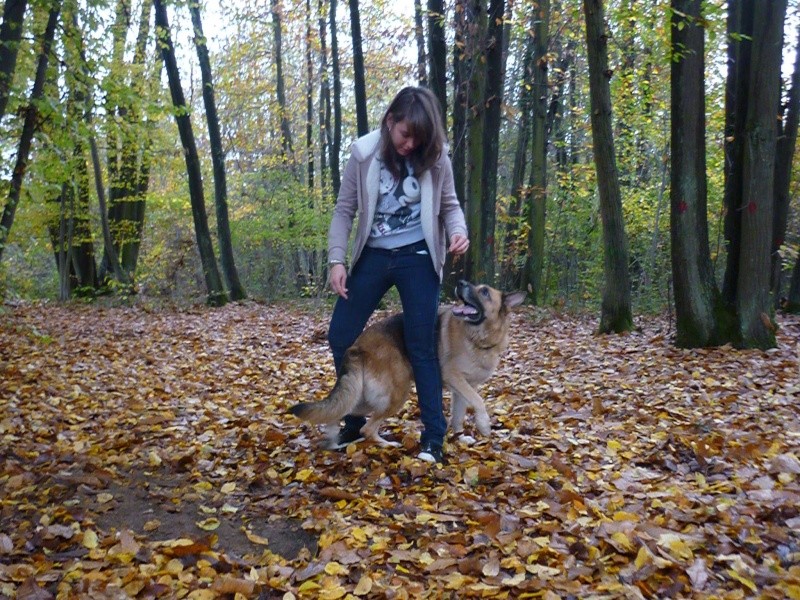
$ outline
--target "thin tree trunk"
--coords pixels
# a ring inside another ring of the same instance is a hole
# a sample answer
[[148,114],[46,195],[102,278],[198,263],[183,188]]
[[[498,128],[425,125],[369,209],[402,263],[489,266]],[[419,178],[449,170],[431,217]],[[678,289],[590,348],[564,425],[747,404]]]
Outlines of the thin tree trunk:
[[[306,0],[305,6],[306,10],[305,17],[306,32],[305,41],[306,79],[306,156],[307,184],[310,192],[314,187],[314,158],[313,135],[314,106],[313,103],[313,73],[312,50],[311,15],[311,0]],[[323,121],[320,117],[320,125],[323,126]],[[319,155],[324,156],[324,151]],[[319,105],[322,106],[322,100]],[[320,30],[320,34],[324,33]]]
[[800,254],[798,254],[792,273],[788,295],[784,310],[789,313],[800,314]]
[[547,155],[548,71],[547,59],[549,16],[549,0],[541,0],[538,5],[534,27],[533,78],[532,125],[532,153],[530,178],[528,189],[529,202],[527,219],[529,225],[528,246],[522,286],[527,289],[534,304],[538,304],[543,298],[542,281],[543,272],[547,190]]
[[586,35],[589,66],[592,132],[594,160],[596,165],[601,217],[603,225],[605,282],[598,333],[622,332],[631,330],[633,326],[629,269],[629,253],[622,212],[621,196],[616,162],[612,123],[612,109],[610,93],[607,42],[602,0],[584,0],[584,9],[586,21]]
[[787,104],[782,122],[783,126],[778,138],[775,169],[775,203],[772,242],[772,278],[771,287],[774,301],[776,305],[780,301],[783,273],[782,257],[780,251],[785,239],[789,216],[791,174],[800,118],[800,53],[797,48],[791,86],[788,96]]
[[354,84],[354,90],[356,105],[357,127],[357,132],[359,137],[365,135],[369,132],[366,91],[364,59],[363,54],[359,7],[359,0],[349,0],[353,52]]
[[273,27],[274,49],[274,59],[276,71],[276,92],[280,117],[281,145],[284,159],[294,171],[293,145],[290,125],[288,115],[288,110],[285,93],[285,85],[283,73],[282,42],[282,7],[279,0],[271,0],[271,10]]
[[472,242],[467,253],[466,270],[467,279],[474,281],[488,281],[487,265],[481,264],[485,255],[483,246],[491,232],[486,231],[482,207],[484,200],[481,195],[483,188],[485,140],[485,120],[484,115],[486,80],[485,48],[488,19],[485,7],[485,0],[468,0],[466,17],[467,67],[469,74],[467,97],[467,156],[466,169],[467,175],[466,210],[466,219]]
[[61,6],[61,2],[55,2],[51,5],[47,24],[41,40],[41,47],[34,81],[24,119],[16,160],[12,174],[7,201],[0,222],[0,261],[13,224],[17,206],[19,202],[24,177],[27,167],[34,134],[38,124],[38,104],[43,95],[49,59],[57,25]]
[[716,345],[722,339],[717,322],[719,300],[711,263],[708,237],[705,144],[704,46],[704,30],[699,21],[702,0],[672,0],[672,48],[683,50],[671,64],[671,163],[670,172],[671,190],[671,247],[677,331],[676,343],[683,347],[699,347]]
[[4,5],[2,26],[0,26],[0,120],[4,116],[16,68],[19,46],[23,32],[24,16],[27,6],[27,0],[6,0]]
[[481,215],[482,229],[485,233],[484,242],[480,245],[482,253],[481,262],[485,275],[483,280],[495,285],[496,270],[495,263],[495,238],[496,218],[497,176],[499,153],[499,137],[501,125],[501,115],[503,100],[503,34],[504,0],[490,0],[487,33],[485,101],[484,126],[483,175],[481,189]]
[[217,231],[220,253],[220,262],[231,300],[238,301],[246,298],[246,293],[240,281],[235,262],[229,221],[225,158],[215,97],[214,86],[209,54],[198,4],[191,2],[189,6],[194,30],[194,41],[201,70],[202,92],[208,128],[213,169]]
[[330,21],[332,73],[333,85],[333,139],[330,150],[330,161],[331,175],[334,191],[334,200],[338,197],[341,182],[340,169],[340,159],[342,132],[341,99],[341,79],[338,48],[338,37],[336,25],[336,16],[337,0],[330,0]]
[[172,100],[175,111],[175,117],[184,150],[192,211],[198,247],[208,294],[207,300],[210,305],[220,306],[226,303],[227,299],[218,270],[207,220],[200,163],[188,110],[182,88],[177,62],[171,37],[166,9],[162,0],[155,0],[156,23],[163,62],[167,73]]
[[448,110],[447,93],[447,46],[445,30],[445,9],[443,0],[427,0],[428,42],[428,80],[431,89],[439,100],[445,127],[447,123]]
[[428,82],[426,64],[426,52],[425,33],[423,23],[423,18],[421,0],[414,0],[415,35],[417,48],[417,75],[419,85],[426,86]]
[[320,104],[319,108],[320,170],[320,189],[325,191],[327,184],[327,175],[335,160],[338,164],[338,156],[334,157],[331,150],[332,146],[331,133],[332,129],[331,120],[331,105],[330,80],[328,64],[327,35],[327,30],[323,0],[320,0],[319,5],[320,66]]

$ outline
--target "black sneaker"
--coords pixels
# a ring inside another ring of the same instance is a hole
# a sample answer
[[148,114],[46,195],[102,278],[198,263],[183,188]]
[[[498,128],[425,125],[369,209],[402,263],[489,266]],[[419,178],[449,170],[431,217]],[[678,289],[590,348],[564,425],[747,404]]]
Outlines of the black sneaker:
[[432,442],[425,442],[421,447],[420,451],[417,457],[419,459],[426,462],[431,463],[445,464],[443,453],[443,449],[441,445],[438,445]]
[[365,440],[364,436],[360,433],[360,429],[351,428],[346,426],[340,429],[336,442],[332,449],[343,449],[350,445]]

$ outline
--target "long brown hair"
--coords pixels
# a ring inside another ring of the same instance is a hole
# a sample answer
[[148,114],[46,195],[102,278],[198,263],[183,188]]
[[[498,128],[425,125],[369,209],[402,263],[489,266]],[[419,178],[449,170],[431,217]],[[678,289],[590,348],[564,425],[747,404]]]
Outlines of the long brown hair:
[[430,168],[438,161],[446,142],[446,138],[438,100],[428,88],[408,86],[400,90],[390,104],[381,121],[381,135],[380,150],[385,165],[395,177],[399,177],[403,157],[398,154],[391,139],[387,122],[390,117],[394,123],[405,121],[412,136],[417,143],[417,147],[408,157],[414,169],[414,174],[418,176]]

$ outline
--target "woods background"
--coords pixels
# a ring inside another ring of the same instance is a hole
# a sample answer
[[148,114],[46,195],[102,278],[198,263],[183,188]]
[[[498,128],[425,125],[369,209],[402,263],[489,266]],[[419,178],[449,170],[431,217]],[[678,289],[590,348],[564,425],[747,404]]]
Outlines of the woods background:
[[[391,3],[326,0],[276,0],[199,5],[159,0],[6,0],[4,7],[0,72],[3,221],[0,227],[0,295],[9,298],[124,296],[161,297],[185,304],[203,298],[215,304],[246,296],[267,300],[325,294],[327,227],[350,142],[376,126],[387,103],[403,84],[431,86],[444,105],[458,191],[468,218],[473,249],[467,259],[451,267],[449,276],[492,282],[505,289],[525,288],[534,304],[573,310],[602,308],[600,330],[628,330],[632,313],[677,311],[679,344],[704,345],[728,342],[765,347],[774,344],[774,309],[800,307],[799,220],[791,169],[797,125],[797,69],[794,64],[799,2],[599,1],[465,0]],[[766,219],[767,227],[747,225],[749,216]]]

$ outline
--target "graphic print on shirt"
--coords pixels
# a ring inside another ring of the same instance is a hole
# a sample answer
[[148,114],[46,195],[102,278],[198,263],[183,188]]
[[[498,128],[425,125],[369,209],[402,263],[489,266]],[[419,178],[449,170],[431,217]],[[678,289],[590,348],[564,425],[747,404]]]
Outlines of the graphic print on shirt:
[[419,180],[413,175],[413,167],[405,160],[398,180],[381,163],[380,176],[379,197],[376,209],[376,213],[371,232],[371,237],[380,237],[400,233],[419,224],[421,207],[420,202],[421,196]]

